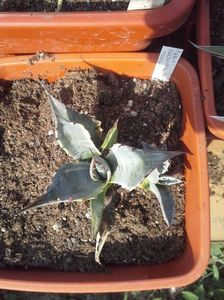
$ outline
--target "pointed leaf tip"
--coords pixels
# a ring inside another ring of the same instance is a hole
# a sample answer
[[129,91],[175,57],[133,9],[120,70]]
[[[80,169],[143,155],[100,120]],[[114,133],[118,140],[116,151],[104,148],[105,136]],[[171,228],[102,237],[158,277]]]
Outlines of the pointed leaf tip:
[[108,132],[106,136],[102,145],[101,146],[102,150],[110,149],[115,143],[117,143],[118,134],[118,130],[117,126],[118,120],[114,123],[114,125]]
[[105,188],[105,183],[100,180],[96,181],[92,180],[89,174],[90,163],[86,162],[79,162],[75,163],[68,163],[59,168],[54,177],[52,183],[48,188],[45,194],[42,196],[35,202],[23,210],[29,210],[32,208],[36,208],[48,205],[55,204],[62,202],[66,202],[83,199],[93,199]]
[[175,213],[175,207],[173,198],[171,192],[164,186],[159,185],[151,183],[150,184],[150,191],[154,193],[158,200],[160,205],[164,220],[168,226],[172,224],[173,222],[174,217]]
[[102,134],[101,122],[85,114],[79,113],[67,107],[61,102],[54,97],[54,96],[50,94],[43,81],[39,81],[40,84],[43,88],[50,102],[52,110],[56,124],[57,126],[57,120],[59,119],[62,121],[64,121],[76,123],[83,125],[85,129],[89,132],[91,138],[96,145],[99,145],[101,140],[101,132]]

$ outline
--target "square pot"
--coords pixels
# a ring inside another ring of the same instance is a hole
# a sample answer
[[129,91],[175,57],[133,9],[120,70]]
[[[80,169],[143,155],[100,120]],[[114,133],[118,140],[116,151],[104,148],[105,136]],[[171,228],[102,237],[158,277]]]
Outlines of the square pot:
[[[186,247],[182,256],[170,262],[159,265],[127,266],[111,266],[111,272],[106,274],[56,272],[40,269],[31,270],[11,269],[0,269],[0,288],[15,290],[46,292],[73,292],[77,293],[96,292],[112,292],[146,290],[182,286],[186,285],[196,280],[206,268],[209,256],[210,235],[209,200],[205,131],[201,103],[201,98],[197,74],[188,62],[181,59],[176,68],[172,78],[179,90],[183,106],[182,137],[183,146],[186,152],[185,159],[185,169],[186,213],[185,217],[186,235]],[[146,79],[151,77],[158,55],[143,53],[108,53],[106,54],[68,54],[55,55],[55,61],[43,61],[30,65],[28,56],[23,56],[0,58],[0,78],[5,80],[20,79],[25,77],[34,79],[40,76],[52,81],[64,75],[65,70],[73,69],[77,67],[89,69],[91,64],[126,75]]]
[[[209,116],[217,116],[215,105],[215,100],[213,84],[212,65],[212,55],[204,51],[198,50],[198,57],[201,86],[203,101],[204,113],[208,129],[212,134],[221,139],[224,139],[224,123],[214,119]],[[199,0],[198,6],[197,29],[197,44],[204,46],[210,46],[211,44],[210,16],[210,1],[206,0]]]
[[90,52],[138,51],[144,49],[150,44],[150,40],[170,33],[179,28],[187,19],[196,0],[187,0],[183,1],[177,0],[173,0],[163,7],[151,10],[127,11],[86,12],[24,13],[0,13],[0,54],[19,54],[34,53],[40,51],[53,53]]

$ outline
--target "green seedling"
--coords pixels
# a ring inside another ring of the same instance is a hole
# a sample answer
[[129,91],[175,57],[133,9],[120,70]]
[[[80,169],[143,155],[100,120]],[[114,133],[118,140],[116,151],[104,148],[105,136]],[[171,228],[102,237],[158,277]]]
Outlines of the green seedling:
[[169,226],[172,223],[174,214],[174,205],[173,198],[165,186],[181,182],[174,178],[162,175],[167,171],[169,164],[168,160],[177,155],[183,154],[179,151],[164,151],[152,148],[145,143],[143,149],[138,149],[117,143],[118,130],[116,121],[102,142],[102,130],[100,122],[84,114],[81,114],[72,110],[59,101],[48,92],[44,84],[41,82],[50,102],[53,114],[55,125],[55,136],[61,148],[76,161],[72,163],[66,163],[59,168],[45,194],[28,207],[23,210],[24,211],[57,203],[71,201],[89,200],[91,210],[92,232],[96,239],[96,243],[95,260],[100,263],[99,256],[110,230],[110,226],[101,226],[105,204],[105,196],[113,184],[117,184],[129,191],[139,187],[147,191],[152,191],[158,198],[165,221]]

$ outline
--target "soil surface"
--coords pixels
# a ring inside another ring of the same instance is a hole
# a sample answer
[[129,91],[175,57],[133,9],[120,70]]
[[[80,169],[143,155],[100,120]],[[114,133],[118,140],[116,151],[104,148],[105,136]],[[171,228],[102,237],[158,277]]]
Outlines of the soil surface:
[[[212,45],[217,46],[224,46],[224,21],[223,23],[224,17],[224,0],[217,0],[215,1],[210,1],[211,13],[211,33]],[[224,115],[224,60],[216,57],[213,57],[213,69],[214,87],[216,110],[218,115]]]
[[[114,1],[110,0],[101,0],[103,1],[95,0],[88,1],[72,0],[64,0],[60,11],[105,11],[112,10],[110,11],[119,10],[127,10],[129,0],[118,0]],[[40,11],[53,12],[57,10],[57,5],[58,1],[54,0],[40,0],[36,1],[32,0],[0,0],[0,11],[11,11],[24,12],[22,11],[36,12]]]
[[[16,11],[17,12],[38,12],[43,11],[47,12],[64,11],[110,11],[127,10],[128,6],[130,0],[88,0],[84,1],[80,0],[63,0],[59,10],[59,4],[60,0],[40,0],[36,1],[32,0],[0,0],[0,12]],[[165,4],[171,1],[170,0],[166,0]]]
[[[99,267],[94,261],[95,242],[91,234],[90,210],[87,202],[68,203],[44,207],[21,214],[17,214],[23,207],[34,201],[45,192],[56,170],[65,162],[72,161],[58,145],[54,136],[54,127],[50,106],[45,94],[38,82],[28,79],[0,83],[0,214],[0,267],[48,267],[55,270],[74,271],[100,271],[105,270],[104,266]],[[159,146],[165,142],[169,149],[181,150],[179,140],[181,132],[182,109],[178,92],[174,84],[124,77],[110,73],[104,75],[96,70],[75,70],[47,87],[55,97],[77,111],[93,115],[102,122],[105,134],[118,118],[119,137],[118,142],[141,148],[141,141]],[[181,255],[185,245],[184,218],[184,183],[171,188],[175,200],[176,214],[174,224],[169,227],[164,223],[158,201],[153,194],[137,190],[129,193],[116,186],[113,221],[114,225],[102,252],[101,260],[104,265],[112,264],[129,264],[160,263],[171,260]],[[183,164],[182,157],[173,158],[169,173],[183,180]]]

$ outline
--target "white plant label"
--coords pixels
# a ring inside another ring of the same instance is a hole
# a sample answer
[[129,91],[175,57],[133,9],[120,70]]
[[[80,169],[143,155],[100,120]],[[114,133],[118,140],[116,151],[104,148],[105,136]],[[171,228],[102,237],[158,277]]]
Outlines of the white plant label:
[[158,59],[154,70],[152,75],[152,79],[155,79],[165,81],[169,81],[174,70],[183,52],[183,49],[165,46],[163,46]]
[[127,10],[138,10],[151,9],[160,7],[164,5],[165,1],[166,0],[130,0],[129,3]]

